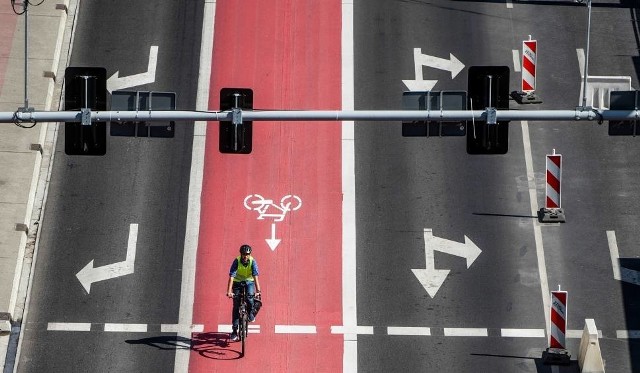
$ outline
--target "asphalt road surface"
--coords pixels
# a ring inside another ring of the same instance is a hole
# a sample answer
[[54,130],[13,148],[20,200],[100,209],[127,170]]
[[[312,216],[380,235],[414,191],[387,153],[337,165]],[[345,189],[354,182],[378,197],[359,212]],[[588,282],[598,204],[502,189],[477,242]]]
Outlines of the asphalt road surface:
[[[21,372],[64,371],[187,371],[176,364],[176,355],[188,350],[191,370],[333,371],[337,363],[364,372],[421,371],[472,372],[551,372],[540,359],[548,343],[549,292],[559,287],[568,292],[567,346],[575,361],[558,372],[577,372],[578,339],[586,318],[593,318],[601,334],[600,343],[608,371],[640,371],[640,285],[613,278],[618,263],[626,274],[639,269],[640,149],[637,138],[607,136],[607,124],[527,121],[509,124],[509,152],[504,155],[467,155],[465,137],[401,137],[401,123],[357,122],[354,131],[356,261],[346,254],[338,212],[346,192],[339,175],[340,129],[334,124],[310,125],[256,124],[253,155],[218,155],[216,131],[209,129],[202,198],[203,209],[193,319],[202,332],[185,337],[162,327],[179,323],[190,174],[194,130],[191,122],[177,125],[174,139],[110,137],[106,157],[71,157],[64,154],[64,129],[60,129],[17,370]],[[415,80],[417,70],[439,90],[466,90],[469,66],[509,66],[511,90],[519,89],[522,40],[538,40],[537,93],[543,102],[534,109],[570,109],[579,104],[587,19],[587,6],[568,1],[368,0],[353,2],[354,97],[356,109],[400,109],[405,80]],[[254,12],[242,13],[229,4],[218,4],[216,36],[224,37],[213,54],[209,107],[217,108],[217,89],[227,86],[254,88],[256,109],[340,109],[338,36],[341,25],[337,4],[281,1],[272,7],[265,3],[246,5]],[[125,88],[177,92],[178,109],[195,109],[204,4],[194,1],[141,3],[84,1],[81,6],[70,66],[106,66],[108,76],[132,77],[148,70],[152,45],[159,48],[154,83]],[[251,239],[265,271],[265,296],[273,302],[260,314],[258,332],[249,340],[254,356],[237,360],[237,348],[226,341],[229,307],[222,295],[228,263],[243,238]],[[589,75],[627,77],[638,88],[639,8],[634,2],[609,0],[593,4]],[[274,230],[241,205],[244,197],[255,193],[274,199],[299,192],[303,205],[276,225],[283,243],[270,251],[265,241]],[[563,156],[562,201],[566,224],[540,224],[536,213],[545,200],[545,155],[555,151]],[[92,261],[99,269],[128,260],[135,248],[135,272],[83,286],[75,275]],[[442,283],[427,292],[418,275],[448,269]],[[415,48],[435,63],[415,69]],[[455,74],[448,67],[451,54],[465,66]],[[351,305],[357,305],[357,320],[348,319]],[[355,295],[345,290],[353,278]],[[511,109],[532,109],[511,102]],[[472,242],[481,252],[469,254]],[[303,268],[300,258],[312,261]]]

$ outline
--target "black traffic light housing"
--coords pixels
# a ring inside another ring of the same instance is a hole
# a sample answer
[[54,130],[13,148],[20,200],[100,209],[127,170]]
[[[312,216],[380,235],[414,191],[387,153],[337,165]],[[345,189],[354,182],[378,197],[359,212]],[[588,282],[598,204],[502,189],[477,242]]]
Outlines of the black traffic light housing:
[[[447,110],[467,110],[468,100],[466,91],[404,91],[402,99],[403,110],[428,110],[432,111]],[[403,121],[402,126],[402,137],[408,137],[452,136],[464,136],[467,124],[466,121],[448,121],[433,120],[429,121]]]
[[[509,110],[509,79],[510,71],[507,66],[471,66],[468,73],[468,90],[469,102],[471,110],[479,110],[483,111],[487,108],[494,108],[500,110]],[[508,121],[499,121],[493,125],[486,121],[471,122],[467,132],[467,154],[506,154],[508,150]]]
[[[64,82],[65,89],[64,98],[64,110],[71,111],[79,111],[85,108],[101,111],[105,111],[107,107],[106,69],[101,67],[66,67]],[[89,125],[84,125],[80,122],[66,122],[65,127],[65,154],[70,155],[106,155],[106,122],[93,122]]]
[[[612,91],[610,94],[610,110],[637,110],[640,106],[640,92],[635,90],[633,91]],[[609,120],[608,134],[611,136],[635,136],[640,135],[640,129],[637,120],[630,120],[626,121],[616,120]]]
[[[249,154],[252,150],[252,122],[243,120],[242,123],[234,123],[231,121],[220,121],[219,140],[219,149],[220,153]],[[235,109],[240,109],[244,110],[253,108],[253,90],[245,88],[222,88],[220,92],[220,111],[225,111]]]

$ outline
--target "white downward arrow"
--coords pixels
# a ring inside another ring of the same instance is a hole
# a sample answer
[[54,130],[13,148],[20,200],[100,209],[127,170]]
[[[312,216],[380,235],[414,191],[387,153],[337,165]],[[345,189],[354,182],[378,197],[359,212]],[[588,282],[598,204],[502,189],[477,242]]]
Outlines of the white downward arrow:
[[147,84],[155,83],[156,68],[157,64],[158,46],[151,46],[147,72],[132,75],[124,77],[119,77],[119,71],[116,71],[107,81],[107,88],[109,92],[126,88],[135,87]]
[[281,241],[280,239],[276,239],[276,227],[275,223],[271,223],[271,238],[265,240],[269,246],[272,251],[274,251]]
[[454,55],[450,53],[450,59],[445,59],[423,54],[422,55],[421,48],[414,48],[414,58],[415,80],[403,80],[403,82],[410,91],[431,91],[437,82],[437,80],[424,80],[423,73],[423,66],[426,66],[451,72],[452,79],[456,77],[465,66]]
[[480,254],[481,250],[465,235],[465,243],[461,243],[436,237],[434,237],[431,229],[426,228],[424,231],[426,269],[412,269],[414,274],[431,297],[433,298],[449,274],[450,270],[435,269],[434,256],[434,251],[438,251],[465,258],[467,263],[468,269]]
[[437,80],[403,80],[403,82],[407,87],[410,91],[431,91],[437,82]]
[[75,275],[89,294],[92,283],[110,279],[134,273],[134,265],[136,250],[138,228],[138,224],[131,224],[129,233],[126,260],[124,261],[111,264],[99,267],[93,267],[94,260],[92,260],[81,270]]
[[607,236],[611,257],[612,262],[613,272],[614,279],[636,285],[640,285],[640,272],[635,270],[627,269],[629,268],[620,267],[619,258],[619,252],[617,244],[617,240],[615,235],[615,231],[607,231]]

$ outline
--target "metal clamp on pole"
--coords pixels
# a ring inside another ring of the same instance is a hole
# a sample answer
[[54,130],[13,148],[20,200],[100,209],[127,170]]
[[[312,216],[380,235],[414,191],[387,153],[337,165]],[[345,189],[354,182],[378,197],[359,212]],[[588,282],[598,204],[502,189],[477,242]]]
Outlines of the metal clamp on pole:
[[82,108],[81,111],[81,124],[84,126],[90,126],[91,124],[91,109],[89,108]]
[[239,151],[239,131],[242,124],[242,109],[238,107],[240,95],[239,93],[234,93],[235,103],[234,107],[232,109],[232,122],[235,128],[234,135],[234,151]]
[[486,110],[486,123],[489,125],[493,125],[497,124],[497,109],[494,107],[488,107],[484,110]]

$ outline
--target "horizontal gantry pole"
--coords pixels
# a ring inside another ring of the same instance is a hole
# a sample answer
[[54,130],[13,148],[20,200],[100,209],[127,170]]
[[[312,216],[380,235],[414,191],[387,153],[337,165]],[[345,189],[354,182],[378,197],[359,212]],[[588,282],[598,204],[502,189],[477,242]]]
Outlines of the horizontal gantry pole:
[[[487,110],[435,110],[431,111],[405,110],[366,110],[344,111],[259,111],[243,110],[240,115],[243,121],[466,121],[476,120],[483,121],[487,118]],[[626,120],[636,120],[640,118],[640,110],[617,110],[583,109],[579,108],[572,110],[495,110],[497,121],[516,121],[529,120],[533,121]],[[137,121],[232,121],[233,115],[232,111],[218,112],[186,111],[90,111],[91,121],[114,121],[118,122]],[[21,122],[81,122],[82,111],[18,111],[16,112],[0,112],[0,122],[4,123]]]

